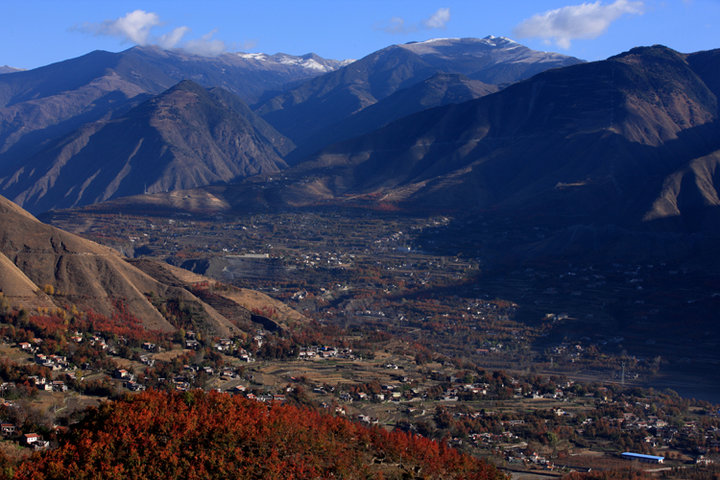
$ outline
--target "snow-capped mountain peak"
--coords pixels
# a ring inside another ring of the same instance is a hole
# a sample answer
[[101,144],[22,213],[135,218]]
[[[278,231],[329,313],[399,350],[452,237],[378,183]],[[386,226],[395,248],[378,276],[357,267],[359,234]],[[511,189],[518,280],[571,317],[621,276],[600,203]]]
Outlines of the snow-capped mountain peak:
[[235,55],[241,59],[253,62],[259,62],[269,66],[273,64],[280,66],[294,66],[322,73],[333,71],[353,61],[354,60],[347,60],[341,61],[322,58],[312,53],[300,56],[296,56],[283,53],[277,53],[273,55],[269,55],[264,53],[251,53],[239,52]]

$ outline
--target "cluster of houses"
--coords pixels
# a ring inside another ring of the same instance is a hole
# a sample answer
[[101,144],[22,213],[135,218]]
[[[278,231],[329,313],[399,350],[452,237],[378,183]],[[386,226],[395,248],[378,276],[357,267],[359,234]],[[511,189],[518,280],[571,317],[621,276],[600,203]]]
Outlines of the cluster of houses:
[[327,251],[329,252],[301,254],[298,260],[299,264],[309,269],[315,269],[324,267],[335,268],[346,268],[352,266],[352,259],[353,255],[342,253]]
[[694,421],[688,421],[681,425],[671,425],[666,421],[654,415],[649,415],[644,418],[640,418],[631,413],[624,413],[622,418],[607,419],[610,423],[629,431],[638,430],[645,432],[644,442],[652,448],[657,448],[685,442],[689,439],[704,438],[706,447],[717,451],[720,447],[720,428],[709,426],[703,426]]
[[309,346],[305,347],[301,347],[297,358],[304,360],[324,359],[337,358],[348,359],[352,360],[356,358],[351,348],[340,348],[332,346]]
[[[228,338],[222,338],[213,344],[213,348],[218,351],[226,354],[235,356],[248,363],[255,361],[250,353],[245,349],[237,345],[235,340]],[[262,343],[264,336],[258,333],[253,340],[260,346]]]
[[505,458],[508,463],[512,465],[521,465],[525,467],[529,467],[552,470],[556,467],[554,465],[550,460],[536,452],[532,452],[527,454],[520,450],[515,450],[510,453],[506,454]]
[[[247,350],[240,346],[238,344],[237,340],[232,338],[221,338],[213,343],[212,348],[217,351],[225,354],[235,356],[247,362],[251,362],[254,361],[253,357]],[[184,342],[185,348],[195,350],[199,350],[203,345],[194,331],[187,331],[185,335]],[[264,339],[264,332],[259,330],[252,340],[257,344],[258,347],[262,346]]]
[[60,392],[64,392],[68,390],[68,388],[64,381],[60,380],[53,380],[47,379],[43,377],[37,376],[31,376],[27,379],[33,381],[35,386],[40,389],[46,391]]
[[[457,402],[460,396],[463,392],[470,393],[474,395],[487,395],[489,384],[476,383],[474,384],[467,384],[460,387],[454,387],[446,388],[438,392],[429,393],[426,388],[420,387],[404,388],[400,386],[390,384],[382,385],[379,393],[372,394],[359,391],[352,394],[341,392],[338,395],[340,400],[345,402],[360,401],[372,401],[376,402],[395,401],[416,401],[425,400],[431,397],[436,400],[446,402]],[[403,383],[411,382],[409,378],[403,376]]]
[[69,370],[70,366],[65,356],[55,355],[38,354],[35,355],[35,362],[40,365],[44,367],[49,368],[54,371]]
[[88,342],[92,346],[97,346],[106,351],[109,347],[105,339],[99,335],[93,334],[83,334],[79,332],[75,332],[70,338],[77,343]]
[[119,368],[114,371],[113,376],[115,378],[123,381],[123,386],[128,389],[135,392],[144,391],[146,388],[146,386],[137,382],[134,374],[123,368]]
[[251,400],[262,402],[275,402],[284,403],[286,400],[286,396],[282,393],[271,393],[267,392],[259,393],[248,392],[246,387],[242,385],[236,385],[226,391],[229,393],[242,395]]
[[189,349],[198,350],[201,348],[201,344],[195,332],[191,331],[187,331],[184,338],[185,348]]

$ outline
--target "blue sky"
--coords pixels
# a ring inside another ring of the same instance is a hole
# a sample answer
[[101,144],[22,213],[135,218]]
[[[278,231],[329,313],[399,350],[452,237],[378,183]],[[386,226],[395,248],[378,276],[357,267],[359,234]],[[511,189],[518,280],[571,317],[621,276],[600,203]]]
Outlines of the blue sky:
[[81,55],[93,50],[121,51],[136,44],[155,44],[170,48],[181,48],[208,55],[226,51],[302,54],[312,52],[328,58],[360,58],[387,45],[438,37],[483,37],[489,35],[506,36],[537,50],[555,51],[589,60],[602,59],[640,45],[663,44],[682,52],[720,48],[720,0],[608,0],[592,1],[494,0],[291,0],[214,0],[196,1],[174,0],[139,1],[69,0],[1,0],[0,5],[0,63],[22,68],[32,68]]

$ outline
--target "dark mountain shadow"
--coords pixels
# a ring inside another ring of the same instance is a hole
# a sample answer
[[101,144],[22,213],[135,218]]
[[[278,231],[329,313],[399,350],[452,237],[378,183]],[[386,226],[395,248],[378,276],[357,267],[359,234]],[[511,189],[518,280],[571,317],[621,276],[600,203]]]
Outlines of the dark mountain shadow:
[[[153,96],[149,94],[142,94],[128,99],[121,91],[113,91],[93,101],[92,108],[76,116],[49,126],[43,129],[34,131],[25,135],[7,151],[0,155],[0,171],[13,168],[50,145],[59,138],[76,130],[84,124],[105,118],[110,119],[122,115]],[[2,129],[3,135],[0,136],[0,144],[4,141],[11,132],[6,129]]]

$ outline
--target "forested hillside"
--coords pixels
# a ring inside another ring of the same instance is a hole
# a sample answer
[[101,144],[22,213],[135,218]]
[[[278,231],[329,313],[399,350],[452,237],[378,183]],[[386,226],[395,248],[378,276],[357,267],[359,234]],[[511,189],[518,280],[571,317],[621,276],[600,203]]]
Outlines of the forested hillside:
[[116,402],[105,404],[88,414],[86,419],[71,431],[61,447],[30,458],[21,465],[12,479],[138,479],[161,478],[193,479],[248,478],[289,479],[342,478],[346,479],[373,478],[397,479],[406,478],[431,479],[500,479],[505,477],[492,466],[438,443],[410,434],[365,427],[347,420],[288,405],[269,405],[235,396],[197,391],[179,393],[148,392]]

